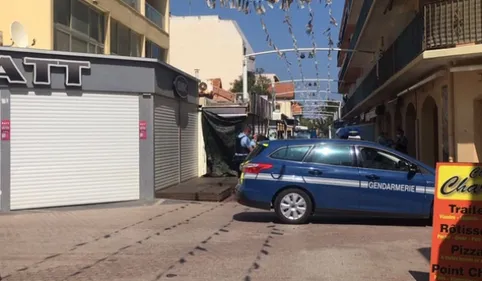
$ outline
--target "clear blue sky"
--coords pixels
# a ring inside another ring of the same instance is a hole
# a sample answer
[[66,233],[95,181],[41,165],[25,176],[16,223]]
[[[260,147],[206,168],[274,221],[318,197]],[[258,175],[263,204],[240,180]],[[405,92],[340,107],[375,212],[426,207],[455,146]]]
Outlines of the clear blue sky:
[[[255,52],[271,50],[266,41],[266,37],[260,22],[260,16],[253,12],[247,15],[236,10],[232,10],[228,8],[221,8],[218,1],[216,8],[212,10],[207,7],[205,0],[191,0],[191,15],[218,15],[222,18],[236,20],[247,37]],[[315,32],[316,43],[318,47],[328,47],[328,42],[327,38],[323,33],[327,28],[331,26],[332,39],[336,47],[344,2],[344,0],[333,0],[332,11],[334,16],[338,23],[338,27],[329,24],[328,10],[325,6],[325,0],[313,0],[311,5],[315,14],[313,23]],[[267,11],[264,17],[264,20],[274,43],[281,49],[286,48],[293,48],[293,42],[290,34],[288,30],[288,25],[284,23],[284,11],[279,9],[279,4],[272,9],[265,5]],[[298,9],[296,0],[293,3],[290,13],[292,19],[293,31],[298,43],[298,47],[312,47],[311,38],[306,32],[306,28],[309,18],[309,13],[308,8]],[[262,68],[268,73],[276,73],[281,80],[286,80],[290,79],[284,60],[278,59],[277,54],[270,55],[258,56],[256,59],[256,67]],[[181,16],[189,15],[189,0],[175,0],[171,2],[171,11],[172,15]],[[318,52],[317,57],[319,65],[319,72],[320,78],[327,78],[328,73],[327,69],[328,57],[326,52]],[[305,78],[316,78],[316,74],[314,60],[307,58],[303,60],[303,73]],[[291,53],[287,56],[291,64],[291,71],[295,79],[301,79],[300,71],[295,53]],[[330,73],[332,79],[338,79],[338,69],[336,65],[336,51],[332,55]],[[331,83],[331,92],[337,92],[337,88],[336,83]],[[323,83],[321,87],[325,88],[327,83]]]

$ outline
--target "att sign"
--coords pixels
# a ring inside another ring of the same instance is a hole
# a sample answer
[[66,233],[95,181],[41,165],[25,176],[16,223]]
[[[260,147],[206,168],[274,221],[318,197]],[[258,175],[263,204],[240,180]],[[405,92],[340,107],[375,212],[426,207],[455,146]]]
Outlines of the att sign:
[[[51,68],[59,68],[64,69],[65,75],[65,86],[75,86],[80,87],[82,84],[82,71],[85,69],[90,69],[91,66],[89,61],[78,61],[40,58],[26,57],[23,60],[23,65],[33,67],[33,78],[32,83],[35,85],[51,85]],[[6,79],[9,84],[18,84],[25,85],[27,84],[27,80],[18,67],[11,56],[0,55],[0,79]]]

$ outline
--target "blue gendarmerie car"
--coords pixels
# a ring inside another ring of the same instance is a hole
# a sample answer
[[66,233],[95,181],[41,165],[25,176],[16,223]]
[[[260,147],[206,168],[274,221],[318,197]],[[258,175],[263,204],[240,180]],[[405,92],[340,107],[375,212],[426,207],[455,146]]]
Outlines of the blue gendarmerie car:
[[430,218],[432,214],[434,191],[435,173],[434,169],[404,154],[373,142],[357,140],[325,139],[301,139],[297,140],[278,140],[262,142],[249,154],[242,167],[242,173],[235,191],[239,203],[251,207],[269,210],[273,209],[282,222],[292,224],[306,223],[312,214],[322,214],[347,212],[369,216],[382,216],[406,218]]

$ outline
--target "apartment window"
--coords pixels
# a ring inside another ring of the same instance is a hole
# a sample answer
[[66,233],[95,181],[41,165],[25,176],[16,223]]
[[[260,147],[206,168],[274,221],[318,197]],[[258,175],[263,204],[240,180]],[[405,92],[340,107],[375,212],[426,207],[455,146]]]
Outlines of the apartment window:
[[104,53],[105,27],[105,20],[103,14],[81,2],[80,0],[54,0],[54,50],[78,52],[84,52],[102,54]]
[[149,58],[154,58],[159,60],[165,62],[166,58],[166,50],[163,48],[154,43],[149,40],[146,40],[145,49],[145,56]]
[[276,102],[275,108],[275,112],[280,112],[281,110],[281,104],[277,103]]
[[125,56],[140,57],[141,55],[140,49],[141,41],[141,36],[127,27],[120,23],[114,20],[111,20],[111,35],[110,48],[111,54],[115,54]]

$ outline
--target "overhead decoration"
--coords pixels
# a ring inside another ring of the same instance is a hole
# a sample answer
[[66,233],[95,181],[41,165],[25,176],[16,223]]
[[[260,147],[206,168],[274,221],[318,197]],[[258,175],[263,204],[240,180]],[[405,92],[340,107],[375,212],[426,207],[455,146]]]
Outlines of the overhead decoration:
[[260,20],[262,27],[266,35],[266,40],[269,46],[275,50],[277,54],[280,59],[284,59],[288,74],[289,75],[291,80],[294,81],[294,79],[291,70],[291,64],[288,60],[286,54],[280,51],[280,49],[276,46],[271,37],[269,33],[266,25],[263,19],[263,17],[261,17]]
[[[322,93],[326,93],[325,99],[329,99],[331,91],[331,66],[335,45],[332,36],[332,27],[339,27],[337,22],[333,15],[332,8],[333,0],[318,0],[319,4],[324,1],[325,7],[328,11],[328,27],[321,33],[326,37],[328,48],[327,55],[328,59],[327,66],[327,85],[325,90],[321,90],[321,84],[319,63],[317,55],[317,51],[318,47],[316,39],[317,32],[314,27],[314,13],[311,4],[316,1],[310,0],[212,0],[206,0],[207,6],[212,9],[218,7],[234,9],[247,14],[255,13],[260,15],[260,22],[266,37],[266,41],[269,47],[275,51],[279,59],[283,59],[286,66],[286,70],[297,91],[303,93],[295,93],[295,99],[302,100],[303,106],[307,112],[312,111],[316,111],[317,107],[323,106],[322,97]],[[286,13],[283,22],[288,25],[288,31],[291,37],[293,45],[293,50],[296,54],[297,62],[301,78],[301,83],[295,83],[291,69],[292,64],[288,60],[286,53],[281,51],[273,41],[264,20],[264,16],[267,12],[267,8],[273,9],[277,6]],[[300,47],[294,33],[292,19],[289,13],[294,3],[295,2],[298,9],[303,9],[308,8],[308,20],[306,26],[306,34],[311,38],[311,51],[300,51]],[[306,83],[303,69],[302,60],[306,58],[313,59],[315,65],[316,75],[316,82],[310,83]],[[313,89],[310,87],[317,87],[311,91],[306,89]],[[317,118],[314,115],[310,118]]]
[[297,40],[293,32],[293,27],[291,21],[291,16],[289,15],[289,11],[285,11],[285,17],[284,24],[285,22],[288,26],[288,30],[290,35],[292,39],[294,49],[296,54],[299,70],[300,70],[301,80],[304,86],[304,78],[302,62],[302,58],[304,58],[304,54],[303,57],[301,53],[300,53],[298,45]]
[[[325,7],[328,8],[329,20],[329,27],[325,30],[323,34],[327,37],[329,51],[328,52],[327,76],[328,79],[331,79],[331,68],[332,54],[334,47],[334,42],[332,38],[331,31],[331,27],[333,26],[337,27],[338,25],[332,13],[332,0],[325,0]],[[326,95],[325,99],[328,99],[331,93],[331,83],[327,83]]]
[[[247,13],[250,13],[252,8],[257,9],[261,7],[263,3],[266,3],[269,7],[273,9],[277,5],[284,11],[288,11],[291,7],[294,1],[295,0],[219,0],[220,7],[234,9]],[[313,0],[297,0],[298,8],[302,9],[305,8],[305,4],[311,3]],[[217,0],[206,0],[207,6],[211,9],[216,9]],[[320,4],[323,0],[319,0]],[[326,2],[332,2],[331,0]]]
[[317,46],[314,29],[313,28],[314,17],[314,13],[312,9],[311,4],[309,1],[307,4],[309,12],[309,19],[308,23],[306,27],[306,33],[311,36],[311,41],[313,49],[310,53],[309,57],[314,59],[315,68],[316,72],[316,81],[317,79],[316,86],[318,92],[320,88],[319,73],[319,68],[317,56]]

